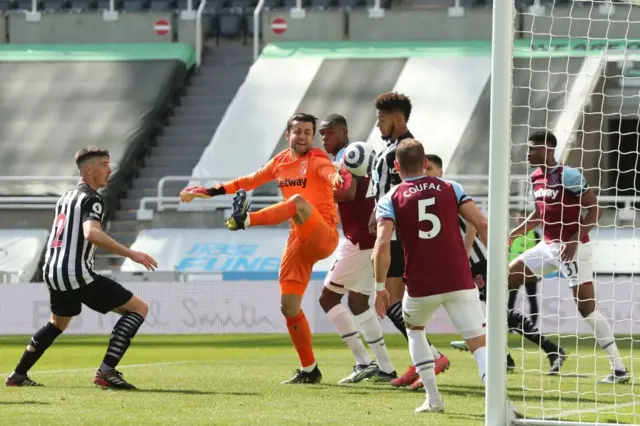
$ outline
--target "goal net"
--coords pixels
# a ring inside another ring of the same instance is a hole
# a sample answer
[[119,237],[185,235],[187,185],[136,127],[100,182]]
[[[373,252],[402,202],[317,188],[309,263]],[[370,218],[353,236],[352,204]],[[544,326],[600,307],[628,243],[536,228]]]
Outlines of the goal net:
[[[567,353],[563,363],[558,360],[558,351],[541,348],[527,338],[524,326],[514,327],[507,335],[508,349],[517,367],[506,377],[508,398],[525,418],[514,423],[535,425],[558,424],[640,424],[640,392],[634,383],[636,335],[640,335],[640,14],[640,2],[578,1],[546,1],[542,4],[536,0],[535,5],[522,7],[516,17],[512,59],[510,146],[509,170],[513,189],[509,201],[509,228],[513,229],[542,202],[548,215],[543,223],[508,247],[510,260],[520,257],[531,270],[542,275],[540,280],[528,278],[513,268],[508,279],[520,288],[510,295],[513,309],[520,311],[537,326],[553,345],[558,345]],[[580,232],[578,222],[597,214],[596,205],[589,205],[590,193],[595,194],[601,215],[589,233],[590,244],[578,244],[575,256],[567,261],[562,260],[561,252],[567,245],[550,242],[555,236],[566,239]],[[529,175],[537,169],[530,163],[539,162],[540,150],[531,148],[530,134],[551,130],[557,139],[557,145],[545,173],[532,183]],[[557,375],[549,375],[554,362],[561,365]],[[595,298],[591,298],[590,281],[594,283]],[[561,167],[553,167],[554,159]]]

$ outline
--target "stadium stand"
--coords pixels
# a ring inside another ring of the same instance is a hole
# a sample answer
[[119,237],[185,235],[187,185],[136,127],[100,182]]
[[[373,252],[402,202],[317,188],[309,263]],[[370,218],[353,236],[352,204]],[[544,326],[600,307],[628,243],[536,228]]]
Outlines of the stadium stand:
[[[187,67],[193,65],[193,53],[187,45],[157,45],[159,60],[138,60],[135,49],[114,54],[121,60],[112,60],[108,46],[99,47],[90,57],[83,56],[87,49],[84,45],[74,59],[73,47],[38,47],[44,58],[40,62],[35,53],[30,62],[22,62],[23,56],[17,53],[12,63],[11,45],[5,45],[3,60],[0,64],[0,121],[1,154],[3,173],[10,176],[19,176],[29,172],[47,177],[70,176],[76,173],[72,159],[75,152],[88,144],[95,144],[110,150],[113,161],[117,166],[111,177],[113,188],[107,195],[112,208],[118,192],[134,172],[136,163],[144,148],[144,144],[155,132],[168,101],[186,77]],[[0,195],[58,195],[68,188],[68,184],[50,181],[34,185],[3,182],[0,186]],[[141,45],[136,48],[149,53],[150,46]]]
[[13,230],[9,229],[2,229],[0,232],[0,284],[5,283],[9,283],[28,282],[37,276],[37,271],[43,248],[47,240],[49,231],[45,229]]

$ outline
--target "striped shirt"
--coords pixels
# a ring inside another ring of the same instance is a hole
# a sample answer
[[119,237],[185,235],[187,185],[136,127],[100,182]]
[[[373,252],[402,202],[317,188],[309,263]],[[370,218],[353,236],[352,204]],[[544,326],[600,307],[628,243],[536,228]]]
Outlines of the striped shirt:
[[393,141],[388,141],[382,151],[377,154],[373,164],[372,171],[373,190],[376,201],[379,201],[381,197],[388,193],[393,186],[398,185],[402,181],[397,170],[395,168],[394,163],[396,156],[396,150],[401,140],[414,137],[409,131]]
[[[474,239],[471,252],[469,257],[471,265],[486,264],[487,260],[487,250],[484,244],[480,240],[477,234]],[[459,226],[464,240],[465,234],[466,236],[467,225],[463,218],[459,216]]]
[[75,188],[63,194],[58,200],[55,210],[55,217],[48,241],[43,269],[43,276],[50,290],[57,291],[71,291],[90,284],[97,275],[93,270],[96,247],[84,238],[83,223],[90,220],[97,221],[102,225],[104,218],[104,203],[102,197],[87,184],[81,183]]

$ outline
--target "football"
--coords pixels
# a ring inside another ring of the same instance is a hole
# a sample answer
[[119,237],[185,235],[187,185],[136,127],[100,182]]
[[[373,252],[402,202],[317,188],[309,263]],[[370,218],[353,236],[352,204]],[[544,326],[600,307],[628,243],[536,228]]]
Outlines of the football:
[[346,146],[342,159],[344,166],[352,175],[361,177],[366,175],[370,172],[375,155],[375,152],[371,144],[364,142],[352,142]]

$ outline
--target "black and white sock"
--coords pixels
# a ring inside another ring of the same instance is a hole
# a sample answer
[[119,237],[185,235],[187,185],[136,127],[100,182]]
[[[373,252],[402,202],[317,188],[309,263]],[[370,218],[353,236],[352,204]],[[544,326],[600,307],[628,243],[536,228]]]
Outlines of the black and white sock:
[[[15,374],[22,375],[26,375],[29,370],[33,367],[46,350],[62,332],[62,331],[49,322],[47,324],[38,330],[33,336],[28,347],[23,354],[15,369]],[[35,349],[32,351],[28,350],[31,348]]]
[[509,330],[512,330],[524,336],[528,340],[542,348],[547,354],[552,353],[558,353],[559,346],[551,341],[537,329],[533,323],[519,311],[515,310],[509,310],[508,315],[508,322]]
[[144,321],[144,317],[137,313],[133,312],[128,312],[121,317],[116,324],[112,332],[108,348],[99,371],[105,373],[111,371],[117,366],[127,350],[133,338]]
[[407,331],[405,325],[402,312],[402,303],[403,302],[399,301],[388,307],[386,312],[389,319],[394,325],[403,335],[407,339],[408,339],[407,335]]

